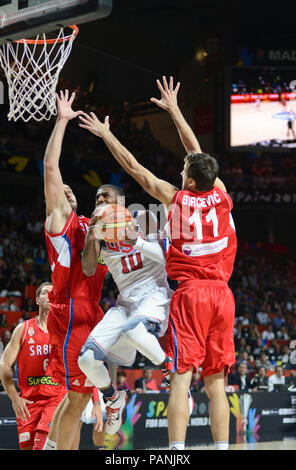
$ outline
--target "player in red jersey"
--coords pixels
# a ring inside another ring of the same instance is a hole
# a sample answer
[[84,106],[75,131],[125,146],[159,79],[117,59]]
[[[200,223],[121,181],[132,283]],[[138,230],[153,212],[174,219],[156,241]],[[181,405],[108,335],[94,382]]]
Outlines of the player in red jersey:
[[102,124],[95,115],[80,115],[81,126],[103,139],[108,148],[119,163],[151,196],[165,204],[170,210],[168,223],[170,243],[167,255],[167,271],[170,278],[178,281],[179,285],[171,301],[166,363],[171,372],[171,381],[168,411],[169,443],[170,449],[183,449],[185,444],[186,430],[189,418],[189,411],[187,395],[193,373],[202,365],[206,392],[210,400],[211,429],[217,450],[228,448],[229,421],[229,404],[225,393],[224,376],[235,359],[233,335],[234,317],[234,299],[227,283],[232,272],[237,243],[233,221],[231,216],[232,202],[222,182],[218,177],[218,164],[215,159],[202,152],[194,134],[186,122],[177,104],[177,95],[180,83],[174,88],[172,76],[169,85],[163,76],[163,85],[157,81],[161,96],[160,101],[152,97],[152,101],[169,112],[176,126],[183,144],[188,154],[182,172],[182,187],[181,191],[169,183],[158,178],[137,162],[133,155],[122,145],[110,131],[108,117]]
[[[40,308],[38,316],[18,325],[13,332],[11,340],[5,349],[0,362],[0,375],[3,386],[11,400],[17,419],[19,445],[21,450],[41,450],[44,444],[54,412],[65,395],[67,391],[65,387],[50,376],[47,369],[51,351],[50,339],[47,329],[47,320],[50,307],[48,298],[48,294],[53,285],[47,281],[39,286],[36,293],[36,302]],[[17,376],[20,393],[18,393],[13,381],[11,368],[17,360]],[[52,389],[50,398],[44,396],[41,392],[42,383]]]
[[71,188],[64,184],[59,167],[59,162],[64,135],[68,122],[79,115],[80,111],[74,112],[71,107],[75,97],[74,92],[69,99],[68,90],[57,95],[58,115],[57,121],[47,146],[44,158],[44,185],[46,204],[46,213],[45,232],[49,261],[51,266],[53,289],[50,295],[51,309],[48,322],[48,327],[56,361],[55,376],[60,380],[65,379],[68,390],[67,398],[59,408],[54,418],[55,425],[49,436],[52,441],[52,433],[56,434],[57,449],[63,450],[71,449],[80,420],[81,415],[90,398],[94,388],[79,368],[77,362],[81,347],[94,327],[103,317],[103,312],[99,305],[104,279],[107,272],[106,266],[99,264],[93,277],[88,277],[83,274],[81,264],[81,257],[88,228],[89,219],[83,216],[77,216],[77,200]]

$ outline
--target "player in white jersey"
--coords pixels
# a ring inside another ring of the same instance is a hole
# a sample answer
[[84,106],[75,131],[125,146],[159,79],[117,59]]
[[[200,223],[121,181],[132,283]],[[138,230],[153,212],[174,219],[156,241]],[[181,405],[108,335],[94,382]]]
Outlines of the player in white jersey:
[[[121,188],[111,185],[104,185],[98,189],[96,197],[96,208],[90,222],[90,228],[85,242],[85,246],[82,256],[82,269],[87,276],[91,276],[95,271],[99,255],[105,262],[119,290],[119,294],[116,305],[108,311],[104,317],[93,330],[82,348],[78,363],[84,373],[94,385],[100,389],[108,387],[110,380],[104,362],[125,366],[130,366],[134,363],[137,350],[157,366],[163,365],[165,359],[165,354],[158,341],[158,334],[163,335],[167,327],[170,299],[173,293],[169,287],[165,267],[166,259],[161,244],[157,239],[157,221],[145,211],[139,212],[134,220],[137,231],[132,228],[127,232],[128,239],[119,243],[108,243],[98,240],[92,227],[95,220],[98,208],[105,204],[123,204],[124,195]],[[121,419],[107,422],[106,432],[110,434],[117,432],[120,426]],[[147,231],[145,231],[147,215],[149,221]],[[122,414],[122,408],[117,412]]]

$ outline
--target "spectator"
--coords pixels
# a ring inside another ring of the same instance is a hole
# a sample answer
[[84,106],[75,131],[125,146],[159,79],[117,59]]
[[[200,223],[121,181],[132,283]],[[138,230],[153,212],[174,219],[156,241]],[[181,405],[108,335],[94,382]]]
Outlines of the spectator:
[[11,296],[7,299],[8,300],[0,305],[0,309],[6,311],[18,311],[19,309],[19,307],[17,303],[14,298],[14,297]]
[[257,372],[254,376],[251,381],[251,385],[252,391],[268,391],[268,387],[269,385],[268,380],[268,376],[267,376],[265,367],[261,366],[262,367],[259,367]]
[[[24,310],[28,312],[38,312],[38,307],[33,299],[29,297],[24,300],[23,309]],[[37,306],[37,310],[36,308]]]
[[290,363],[290,354],[288,345],[284,345],[282,348],[281,361],[283,366],[288,366]]
[[143,377],[140,378],[135,381],[135,392],[138,393],[142,393],[147,391],[156,390],[157,388],[158,387],[155,388],[156,383],[154,379],[153,378],[153,369],[150,367],[146,367],[143,371]]
[[4,330],[3,334],[2,335],[2,339],[3,347],[5,350],[5,348],[9,342],[11,338],[11,334],[10,330]]
[[261,335],[257,328],[258,327],[254,324],[251,324],[249,330],[249,335],[247,341],[248,345],[250,345],[252,350],[256,347],[258,338],[260,341],[261,339]]
[[268,325],[267,330],[263,331],[262,335],[262,339],[263,339],[265,343],[269,340],[273,340],[275,337],[275,335],[273,331],[273,327],[272,325]]
[[288,333],[287,327],[284,325],[283,324],[277,332],[276,335],[277,339],[288,340],[286,341],[290,340],[290,337]]
[[0,314],[0,327],[8,327],[6,314],[2,313],[4,314]]
[[274,391],[275,387],[276,386],[280,385],[283,390],[285,385],[286,379],[284,375],[283,369],[281,366],[277,366],[275,369],[275,374],[274,374],[269,377],[269,391]]
[[294,388],[292,389],[296,389],[296,370],[291,370],[290,374],[286,381],[288,386]]
[[238,371],[234,373],[230,376],[230,380],[229,385],[234,385],[238,386],[240,391],[244,391],[248,392],[251,387],[251,383],[250,378],[248,374],[248,369],[247,364],[242,362],[238,367]]
[[254,357],[252,352],[252,348],[250,344],[247,344],[245,349],[245,353],[246,351],[248,355],[248,359],[251,363],[254,362]]
[[117,375],[117,390],[121,390],[126,389],[130,390],[130,387],[127,381],[127,376],[125,371],[123,370],[118,370]]
[[283,324],[284,326],[285,320],[282,316],[280,312],[279,312],[275,318],[274,317],[273,326],[275,330],[276,330],[280,329]]
[[239,358],[236,364],[236,369],[237,371],[241,363],[243,363],[247,365],[248,370],[249,372],[252,368],[252,366],[249,359],[249,355],[247,351],[245,349],[239,356]]
[[244,312],[243,315],[242,319],[241,317],[241,322],[243,326],[249,326],[250,324],[250,314],[248,312]]
[[265,348],[266,350],[266,345],[263,345],[262,339],[261,338],[257,338],[256,343],[256,345],[253,350],[253,355],[255,360],[259,360],[262,353]]
[[277,362],[281,360],[281,347],[277,342],[276,340],[272,340],[271,345],[268,349],[267,348],[269,358],[271,363],[275,366],[277,365]]
[[236,338],[235,339],[235,350],[240,354],[244,351],[247,345],[247,342],[245,337],[241,337],[240,339]]
[[257,312],[256,317],[257,319],[259,324],[264,325],[268,325],[270,322],[270,318],[268,314],[268,313],[262,311],[258,311],[260,312]]
[[255,364],[258,369],[260,366],[264,366],[267,370],[274,370],[275,368],[274,366],[268,358],[267,354],[264,352],[263,351],[260,355],[259,360],[255,361]]

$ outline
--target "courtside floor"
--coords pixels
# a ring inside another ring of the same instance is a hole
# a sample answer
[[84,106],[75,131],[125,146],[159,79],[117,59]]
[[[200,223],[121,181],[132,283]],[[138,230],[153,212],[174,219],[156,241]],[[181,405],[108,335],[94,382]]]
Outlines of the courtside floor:
[[[232,444],[229,446],[229,450],[286,450],[296,450],[296,439],[294,440],[281,441],[267,442],[243,443],[236,444]],[[200,447],[194,447],[189,450],[214,450],[214,446],[204,446]]]
[[[241,450],[245,451],[264,450],[296,450],[296,438],[294,439],[289,439],[281,441],[260,442],[250,443],[247,442],[245,443],[230,444],[229,449],[231,451],[237,451]],[[203,445],[205,446],[186,447],[185,452],[186,450],[190,451],[195,450],[201,451],[205,450],[210,451],[216,450],[213,445]],[[168,450],[168,448],[160,448],[156,449],[146,449],[147,451],[160,450]],[[133,450],[128,451],[128,455],[132,455]],[[10,449],[1,449],[0,447],[0,451],[8,450]],[[116,450],[112,451],[112,453],[116,454]],[[17,453],[19,451],[14,449]]]
[[[257,442],[251,443],[246,442],[242,443],[230,444],[228,449],[232,451],[243,450],[243,451],[250,450],[296,450],[296,436],[295,439],[291,438],[288,438],[282,441]],[[203,445],[199,446],[191,447],[186,447],[185,451],[186,450],[215,450],[214,445]],[[168,450],[168,448],[161,448],[160,450]],[[148,449],[151,450],[153,449]]]

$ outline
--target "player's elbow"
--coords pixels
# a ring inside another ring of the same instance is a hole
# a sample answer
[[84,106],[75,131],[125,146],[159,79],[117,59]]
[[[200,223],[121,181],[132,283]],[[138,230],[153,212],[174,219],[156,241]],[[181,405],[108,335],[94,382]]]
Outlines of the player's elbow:
[[48,156],[45,154],[44,160],[43,163],[44,170],[50,171],[53,170],[53,165],[49,160]]
[[87,268],[83,268],[83,273],[86,275],[84,276],[91,277],[95,274],[96,270],[96,269]]
[[95,274],[96,270],[96,267],[89,265],[88,263],[82,262],[82,271],[86,277],[91,277]]

